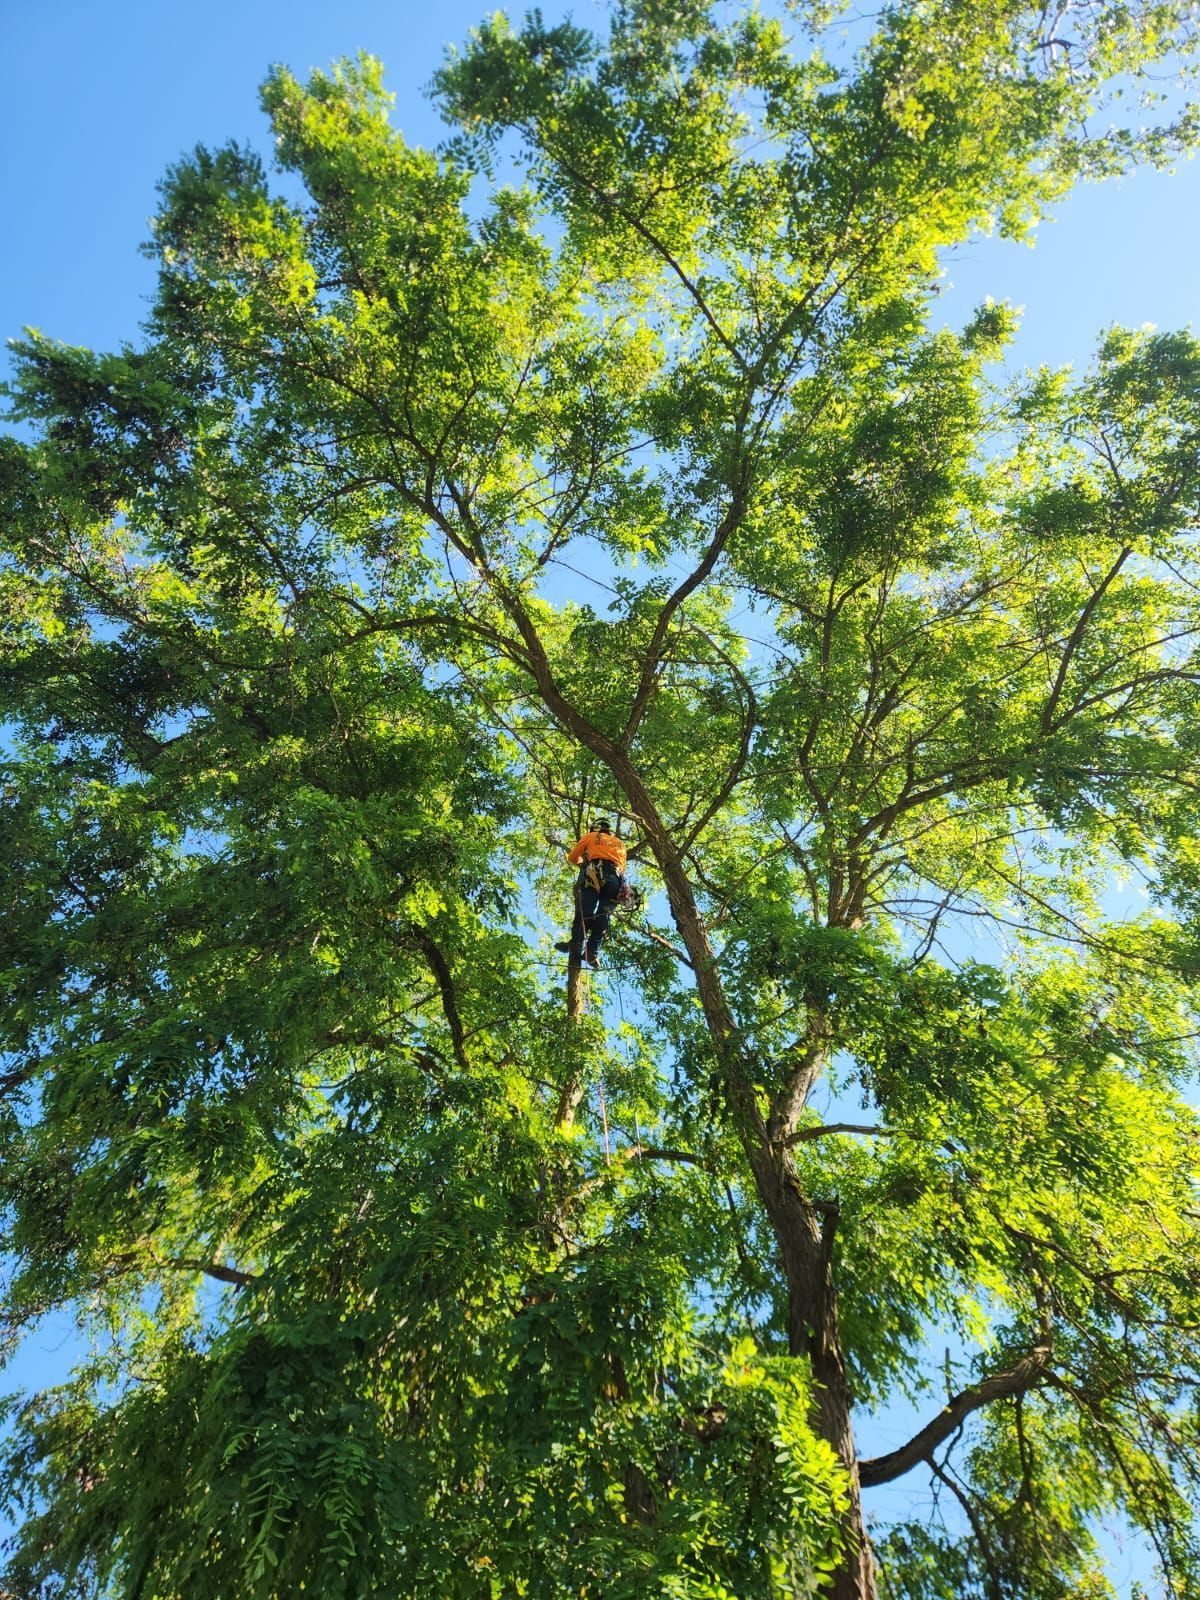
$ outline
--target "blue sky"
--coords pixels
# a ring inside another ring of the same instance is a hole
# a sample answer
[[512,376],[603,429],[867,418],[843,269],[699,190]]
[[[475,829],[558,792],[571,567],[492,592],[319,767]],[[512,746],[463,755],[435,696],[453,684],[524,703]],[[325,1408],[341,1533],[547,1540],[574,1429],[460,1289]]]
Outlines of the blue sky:
[[[0,106],[0,189],[8,248],[0,254],[0,337],[10,338],[28,324],[73,343],[105,348],[136,335],[152,282],[151,265],[137,254],[155,207],[155,185],[166,166],[199,142],[216,144],[233,137],[268,147],[256,89],[273,61],[302,72],[363,48],[383,58],[396,100],[395,121],[411,141],[433,144],[442,136],[437,116],[423,93],[444,52],[491,8],[487,0],[443,0],[437,5],[378,0],[205,0],[122,0],[110,7],[87,0],[0,0],[0,53],[8,66]],[[1016,354],[1030,363],[1085,361],[1099,330],[1113,322],[1179,327],[1197,317],[1196,263],[1200,242],[1200,165],[1185,163],[1174,176],[1150,172],[1078,191],[1059,206],[1057,221],[1044,227],[1037,248],[981,239],[949,260],[944,316],[958,322],[987,294],[1025,306],[1024,332]],[[605,16],[600,0],[545,0],[544,13],[599,26]]]
[[[282,61],[299,73],[364,49],[383,58],[396,100],[395,121],[411,141],[434,145],[443,133],[424,92],[447,44],[460,39],[492,7],[487,0],[441,0],[436,6],[404,0],[204,0],[120,0],[110,7],[84,0],[0,0],[0,56],[7,66],[0,106],[0,191],[6,248],[0,254],[0,338],[9,339],[28,324],[73,343],[102,348],[137,339],[154,273],[138,252],[156,203],[155,186],[165,168],[200,141],[214,146],[232,137],[268,149],[267,127],[257,104],[257,88],[272,62]],[[1200,161],[1171,175],[1143,172],[1116,184],[1080,189],[1058,207],[1057,220],[1044,226],[1035,249],[983,238],[949,258],[940,315],[957,325],[988,295],[1024,306],[1023,330],[1014,354],[1021,363],[1084,363],[1101,330],[1114,322],[1177,327],[1200,321],[1196,263],[1200,250]],[[74,1348],[69,1322],[57,1318],[30,1342],[17,1362],[17,1382],[52,1382]],[[602,26],[601,0],[543,1],[548,19],[572,11],[577,22]],[[1118,1554],[1114,1576],[1126,1582],[1141,1561]]]

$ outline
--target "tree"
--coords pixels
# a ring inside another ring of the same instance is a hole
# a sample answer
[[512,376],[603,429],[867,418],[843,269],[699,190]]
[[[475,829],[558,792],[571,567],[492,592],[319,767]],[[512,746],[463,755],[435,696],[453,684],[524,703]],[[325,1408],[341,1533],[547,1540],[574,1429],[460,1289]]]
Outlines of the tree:
[[[1022,237],[1070,183],[1188,147],[1194,118],[1093,131],[1128,87],[1190,57],[1187,5],[894,4],[853,58],[791,43],[778,21],[689,1],[629,0],[603,43],[571,24],[484,24],[436,81],[455,139],[435,157],[395,134],[375,62],[265,84],[283,191],[247,149],[199,150],[167,175],[153,237],[160,282],[143,343],[103,357],[31,334],[17,349],[11,406],[30,431],[2,443],[5,767],[3,1098],[10,1338],[54,1306],[77,1306],[94,1351],[68,1384],[14,1407],[3,1482],[26,1518],[5,1581],[20,1596],[620,1596],[1051,1597],[1104,1595],[1094,1519],[1117,1510],[1155,1542],[1169,1594],[1196,1592],[1197,1126],[1186,1100],[1199,958],[1196,668],[1200,346],[1186,334],[1108,332],[1091,371],[990,379],[1014,318],[989,304],[958,334],[933,326],[938,251],[988,227]],[[652,897],[578,1016],[536,919],[562,919],[569,893],[559,852],[597,807],[619,814]],[[956,1515],[866,1533],[860,1491],[921,1472]],[[852,1419],[900,1394],[930,1418],[903,1447],[860,1460]],[[1114,871],[1149,886],[1142,916],[1105,909]],[[933,1328],[963,1349],[938,1396],[926,1355]],[[800,38],[831,18],[797,5]]]

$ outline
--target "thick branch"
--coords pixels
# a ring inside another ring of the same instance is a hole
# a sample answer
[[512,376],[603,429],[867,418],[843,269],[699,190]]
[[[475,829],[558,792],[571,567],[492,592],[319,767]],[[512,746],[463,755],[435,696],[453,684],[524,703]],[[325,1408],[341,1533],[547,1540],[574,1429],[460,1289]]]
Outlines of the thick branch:
[[621,1153],[627,1159],[654,1160],[693,1165],[704,1169],[706,1164],[703,1158],[690,1152],[667,1148],[636,1145]]
[[825,1065],[828,1053],[828,1036],[824,1007],[818,1003],[813,1006],[811,1021],[805,1037],[798,1040],[787,1061],[787,1075],[785,1086],[773,1100],[768,1125],[768,1137],[773,1144],[784,1148],[793,1142],[792,1137],[797,1130],[797,1123],[813,1087]]
[[189,1258],[173,1258],[163,1264],[179,1269],[196,1271],[220,1281],[240,1287],[247,1287],[256,1281],[255,1276],[231,1267],[217,1263],[211,1263]]
[[1051,1355],[1051,1343],[1043,1341],[1013,1366],[962,1391],[951,1399],[943,1410],[904,1445],[886,1454],[859,1462],[859,1476],[862,1487],[872,1487],[893,1481],[922,1462],[928,1461],[938,1445],[953,1433],[968,1415],[998,1399],[1020,1394],[1037,1385],[1046,1373]]
[[889,1136],[889,1131],[877,1125],[864,1125],[845,1123],[837,1123],[797,1129],[785,1140],[788,1146],[836,1134],[858,1134],[885,1137]]
[[443,1011],[450,1033],[455,1059],[464,1070],[469,1064],[466,1059],[463,1027],[457,1004],[451,971],[445,957],[432,937],[423,931],[418,929],[416,937],[440,991]]
[[[197,1258],[177,1257],[161,1257],[151,1249],[149,1259],[152,1267],[199,1273],[240,1288],[247,1287],[258,1281],[255,1275],[221,1263],[212,1262]],[[111,1259],[111,1266],[119,1269],[130,1268],[145,1271],[147,1267],[147,1255],[141,1251],[127,1251]]]

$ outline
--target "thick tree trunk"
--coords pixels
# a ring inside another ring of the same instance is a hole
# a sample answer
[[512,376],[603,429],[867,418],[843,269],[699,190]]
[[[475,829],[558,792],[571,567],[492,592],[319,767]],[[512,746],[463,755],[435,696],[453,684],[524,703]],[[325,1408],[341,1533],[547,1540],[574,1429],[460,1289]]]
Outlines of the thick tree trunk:
[[816,1386],[816,1432],[833,1447],[846,1470],[849,1499],[842,1521],[846,1552],[829,1592],[830,1600],[876,1600],[877,1590],[873,1559],[862,1516],[857,1454],[853,1438],[851,1404],[841,1346],[831,1252],[837,1210],[831,1207],[820,1214],[803,1196],[796,1182],[789,1153],[764,1152],[752,1161],[756,1185],[775,1234],[788,1291],[788,1336],[790,1353],[808,1357]]

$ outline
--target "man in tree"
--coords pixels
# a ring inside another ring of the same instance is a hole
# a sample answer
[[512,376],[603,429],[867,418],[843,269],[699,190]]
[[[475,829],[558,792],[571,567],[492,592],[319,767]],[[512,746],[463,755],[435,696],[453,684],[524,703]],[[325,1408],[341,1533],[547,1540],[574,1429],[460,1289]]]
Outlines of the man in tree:
[[594,969],[600,968],[599,950],[608,930],[611,914],[620,897],[626,873],[627,853],[624,842],[613,832],[611,822],[600,818],[577,842],[567,854],[567,862],[580,869],[575,887],[573,924],[569,941],[556,943],[556,949],[569,955],[571,962],[577,965],[583,960]]
[[[930,320],[939,253],[988,228],[1022,238],[1071,183],[1191,147],[1195,115],[1121,123],[1128,85],[1195,60],[1191,7],[896,0],[840,46],[823,6],[789,5],[795,26],[699,0],[628,0],[604,40],[572,25],[486,23],[437,79],[454,138],[439,157],[403,143],[373,61],[263,88],[286,197],[246,149],[199,150],[168,174],[153,232],[160,279],[143,344],[103,357],[32,335],[17,349],[12,405],[33,436],[0,445],[4,968],[1,1098],[8,1335],[72,1305],[94,1339],[72,1380],[14,1412],[0,1482],[25,1519],[4,1585],[16,1594],[201,1600],[436,1595],[450,1599],[1055,1600],[1108,1593],[1094,1527],[1114,1515],[1146,1535],[1173,1600],[1200,1593],[1194,1519],[1200,1338],[1195,976],[1200,969],[1199,659],[1200,347],[1188,334],[1109,331],[1090,370],[991,378],[1014,318],[990,304],[955,331]],[[561,893],[530,841],[567,826],[587,800],[634,817],[672,918],[629,952],[630,1003],[619,1027],[565,1011],[513,906]],[[874,1413],[900,1399],[919,1409],[909,1439],[880,1454],[859,1448]],[[602,579],[609,615],[553,599],[558,562]],[[1106,913],[1115,872],[1146,883],[1144,915]],[[911,1484],[913,1515],[869,1521],[875,1487]]]

